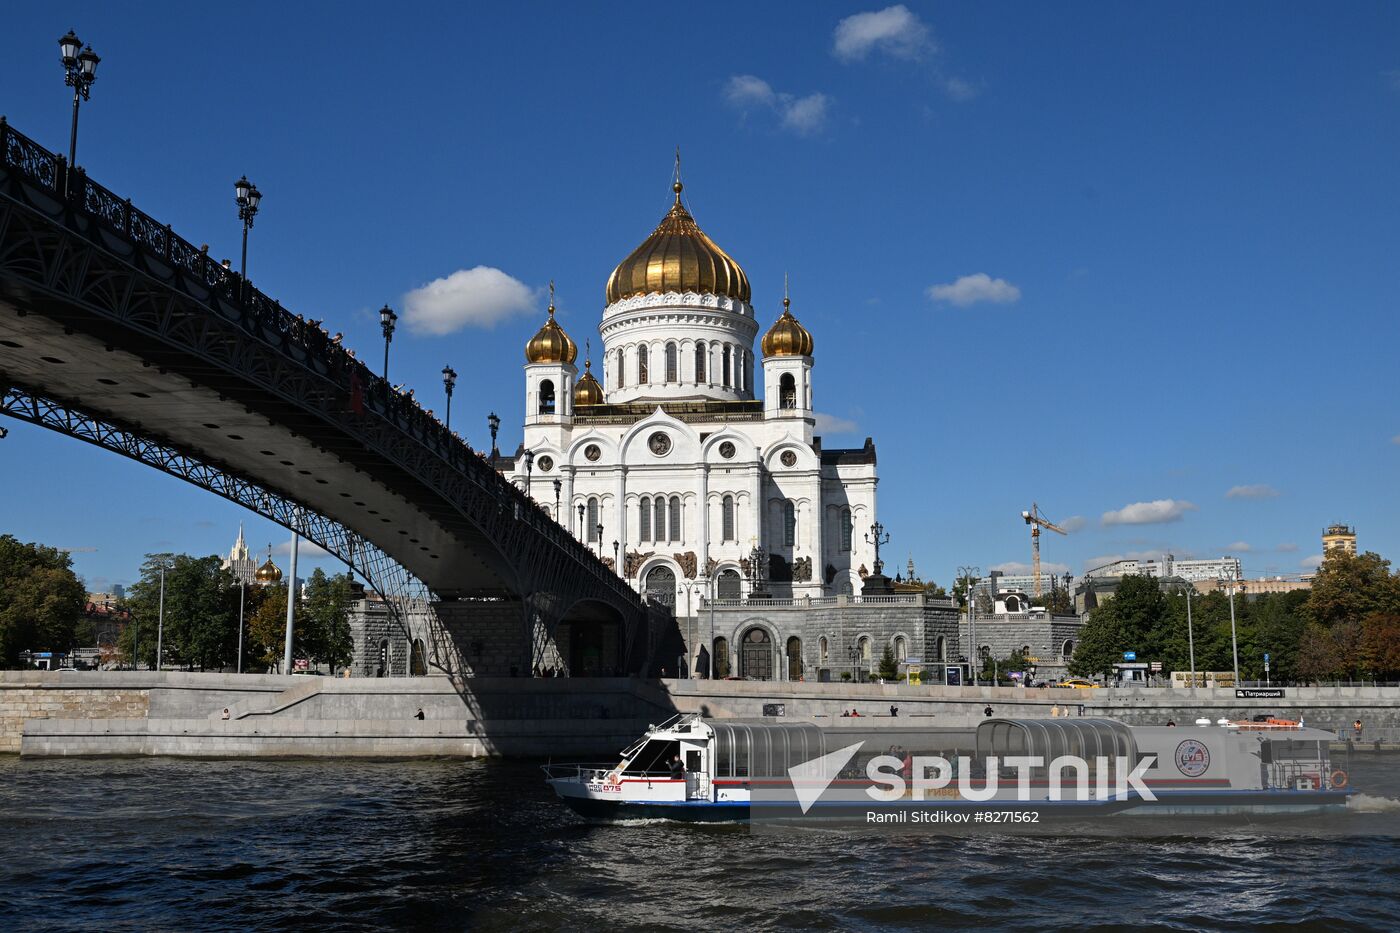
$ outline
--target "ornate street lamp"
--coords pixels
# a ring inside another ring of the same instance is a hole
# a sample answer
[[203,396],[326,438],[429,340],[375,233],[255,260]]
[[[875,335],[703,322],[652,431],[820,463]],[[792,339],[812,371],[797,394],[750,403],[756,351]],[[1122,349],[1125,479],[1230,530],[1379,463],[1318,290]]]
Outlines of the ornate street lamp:
[[876,521],[871,527],[871,533],[865,535],[866,542],[874,545],[874,559],[873,564],[875,576],[881,576],[883,572],[883,563],[879,555],[880,546],[889,543],[890,537],[880,522]]
[[529,495],[532,488],[532,470],[535,457],[534,452],[530,449],[524,450],[524,458],[527,476],[526,494]]
[[560,502],[562,483],[560,479],[557,478],[553,480],[553,486],[555,505],[554,515],[557,522],[561,518],[560,511]]
[[258,189],[244,175],[235,184],[235,192],[239,218],[242,223],[242,244],[241,275],[246,283],[248,233],[253,224],[254,217],[258,211],[261,195]]
[[457,373],[448,365],[443,368],[442,373],[446,396],[445,426],[450,432],[450,421],[451,403],[453,391],[457,377]]
[[493,458],[499,455],[499,451],[497,445],[497,436],[500,424],[500,418],[493,412],[488,415],[488,425],[491,438],[491,454]]
[[389,350],[397,319],[396,313],[386,304],[380,311],[380,322],[385,344],[384,349],[384,355],[383,378],[385,383],[386,402],[389,396],[390,386],[388,378],[388,372]]
[[602,557],[603,537],[604,525],[600,522],[595,527],[598,545],[598,554],[600,558]]
[[90,45],[80,51],[81,41],[72,30],[58,40],[61,50],[61,58],[65,73],[65,85],[74,88],[73,112],[70,140],[69,170],[76,168],[76,141],[80,103],[90,98],[91,85],[95,82],[95,72],[100,59],[93,51]]
[[584,533],[584,527],[585,505],[580,503],[577,508],[579,523],[579,540],[583,541],[585,536]]
[[614,571],[620,575],[621,573],[619,559],[620,561],[620,542],[616,539],[612,542],[614,551]]

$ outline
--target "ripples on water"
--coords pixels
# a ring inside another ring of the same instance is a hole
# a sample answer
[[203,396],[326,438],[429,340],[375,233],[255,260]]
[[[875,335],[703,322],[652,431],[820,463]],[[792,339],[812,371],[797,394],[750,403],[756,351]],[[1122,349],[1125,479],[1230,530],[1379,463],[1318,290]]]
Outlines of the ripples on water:
[[[662,822],[603,825],[583,823],[555,802],[534,765],[520,762],[193,761],[165,759],[39,760],[0,759],[0,930],[369,929],[400,927],[445,929],[982,928],[1108,930],[1279,929],[1394,930],[1400,921],[1400,841],[1395,834],[1320,840],[1258,837],[1139,839],[1131,822],[1120,839],[954,838],[806,833],[756,836],[737,826],[702,827]],[[1373,792],[1351,819],[1381,820],[1400,807],[1395,758],[1354,762],[1352,782]]]

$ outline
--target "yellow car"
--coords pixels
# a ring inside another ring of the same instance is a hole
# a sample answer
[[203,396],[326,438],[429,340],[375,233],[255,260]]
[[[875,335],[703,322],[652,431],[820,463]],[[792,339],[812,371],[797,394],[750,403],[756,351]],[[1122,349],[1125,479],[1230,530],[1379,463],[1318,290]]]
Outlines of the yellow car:
[[1084,679],[1073,678],[1065,680],[1058,683],[1054,686],[1064,688],[1089,689],[1099,688],[1101,686]]

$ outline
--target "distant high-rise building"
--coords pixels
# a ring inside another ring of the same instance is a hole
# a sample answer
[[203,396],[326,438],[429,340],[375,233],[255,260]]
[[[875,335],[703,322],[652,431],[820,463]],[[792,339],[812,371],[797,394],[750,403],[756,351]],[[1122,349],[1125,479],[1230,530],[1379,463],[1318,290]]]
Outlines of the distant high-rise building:
[[258,569],[256,561],[252,559],[245,542],[243,527],[240,523],[239,533],[229,555],[222,564],[223,569],[230,570],[238,581],[249,585],[259,582],[256,576]]
[[1107,577],[1120,577],[1135,574],[1164,578],[1173,577],[1190,582],[1224,579],[1243,579],[1242,566],[1239,559],[1227,556],[1219,558],[1191,560],[1178,560],[1169,554],[1159,560],[1122,560],[1088,571],[1086,576],[1094,578]]
[[1322,535],[1323,551],[1324,558],[1331,553],[1342,552],[1354,556],[1357,552],[1357,538],[1354,528],[1340,523],[1334,523],[1328,527]]

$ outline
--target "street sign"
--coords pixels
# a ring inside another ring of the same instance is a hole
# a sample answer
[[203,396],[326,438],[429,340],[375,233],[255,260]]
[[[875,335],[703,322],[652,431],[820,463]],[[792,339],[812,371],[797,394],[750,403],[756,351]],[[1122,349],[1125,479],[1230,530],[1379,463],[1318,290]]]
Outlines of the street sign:
[[1270,661],[1270,654],[1265,651],[1263,658],[1266,664]]
[[1158,661],[1150,662],[1150,669],[1155,672],[1160,672],[1163,668],[1162,662]]
[[1124,651],[1123,654],[1123,659],[1126,661],[1136,661],[1136,651]]
[[1245,699],[1281,699],[1285,697],[1285,690],[1282,688],[1237,688],[1235,691],[1236,698]]

